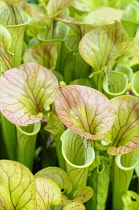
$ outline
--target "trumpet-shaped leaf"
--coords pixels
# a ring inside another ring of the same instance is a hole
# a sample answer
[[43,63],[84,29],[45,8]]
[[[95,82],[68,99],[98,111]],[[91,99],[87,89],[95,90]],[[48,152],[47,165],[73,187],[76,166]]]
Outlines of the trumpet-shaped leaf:
[[88,185],[93,188],[94,192],[94,194],[92,198],[88,201],[86,205],[87,209],[90,208],[90,209],[103,210],[105,209],[108,192],[109,185],[110,179],[111,164],[110,159],[107,158],[103,156],[99,156],[101,162],[99,164],[101,165],[99,165],[91,172],[89,177],[88,178]]
[[120,55],[125,51],[128,45],[128,36],[125,30],[120,22],[116,21],[114,22],[116,23],[97,27],[99,28],[94,29],[88,33],[84,36],[83,37],[79,45],[79,51],[84,60],[90,65],[97,71],[102,69],[106,66],[107,66],[112,62]]
[[[36,193],[35,180],[31,172],[23,165],[19,163],[14,161],[4,160],[0,160],[0,181],[1,179],[0,186],[0,210],[2,205],[2,209],[8,209],[12,210],[17,209],[24,209],[31,210],[36,209]],[[4,205],[6,204],[7,206]]]
[[134,170],[139,163],[139,148],[138,148],[133,151],[126,154],[117,156],[114,158],[113,167],[113,209],[123,209],[122,196],[126,193],[129,188],[130,183],[133,175]]
[[52,180],[58,185],[62,192],[64,192],[64,194],[67,194],[71,192],[73,185],[72,187],[72,183],[68,175],[65,171],[60,168],[56,167],[50,167],[43,169],[36,173],[35,176],[37,178],[46,178]]
[[32,63],[27,63],[15,68],[9,70],[3,73],[0,78],[0,108],[3,114],[7,119],[13,123],[21,126],[25,126],[41,120],[43,116],[42,111],[43,113],[43,107],[50,105],[54,101],[55,97],[55,92],[58,86],[57,80],[51,71],[42,66],[38,64]]
[[124,65],[119,63],[116,67],[115,70],[116,72],[120,72],[125,74],[127,77],[129,82],[132,78],[133,76],[133,73],[132,68],[127,65]]
[[111,147],[109,147],[108,152],[108,154],[113,155],[117,155],[124,154],[130,152],[139,147],[139,120],[138,116],[139,108],[139,100],[137,97],[131,96],[120,96],[112,99],[111,102],[113,105],[115,114],[115,118],[113,126],[107,133],[105,136],[105,140],[112,143]]
[[50,0],[47,5],[47,12],[49,16],[53,15],[51,16],[57,16],[63,12],[71,3],[73,0]]
[[23,10],[22,9],[23,0],[9,0],[5,1],[1,1],[0,14],[1,19],[0,20],[0,24],[5,25],[3,26],[13,25],[17,25],[24,24],[24,21],[26,16]]
[[24,61],[24,63],[31,62],[40,64],[45,67],[51,70],[53,70],[55,68],[56,64],[57,56],[57,52],[56,45],[54,43],[50,43],[42,42],[37,44],[36,44],[30,47],[26,52],[23,59]]
[[121,73],[121,72],[112,71],[106,76],[108,77],[105,77],[103,85],[104,91],[111,97],[112,97],[125,94],[126,91],[128,86],[128,78],[127,78],[126,74]]
[[110,102],[103,94],[96,90],[92,88],[87,87],[78,85],[70,85],[66,86],[60,86],[57,92],[55,102],[56,110],[59,117],[62,122],[69,128],[75,132],[90,139],[97,140],[99,140],[103,138],[103,134],[105,133],[112,127],[114,119],[112,106]]
[[[138,158],[137,152],[139,154],[137,148],[137,151],[135,150],[129,153],[122,155],[121,159],[122,165],[123,165],[125,169],[124,169],[120,167],[119,169],[119,164],[117,164],[115,160],[113,163],[113,198],[113,205],[112,209],[116,210],[123,210],[122,196],[124,195],[129,188],[130,183],[132,178],[134,169],[133,168],[131,169],[132,166]],[[130,170],[125,171],[128,167]],[[114,158],[114,160],[117,159],[118,156]],[[137,158],[136,156],[137,155]]]
[[[22,0],[9,0],[5,1],[1,1],[0,4],[0,24],[5,26],[9,32],[11,36],[12,40],[10,48],[10,52],[14,53],[13,54],[12,59],[12,67],[18,66],[21,64],[21,60],[22,48],[24,34],[25,26],[30,20],[30,18],[28,14],[23,11],[22,6],[24,3],[24,1]],[[25,8],[26,10],[28,9],[26,8]]]
[[93,163],[95,155],[93,147],[90,144],[86,139],[82,139],[82,137],[74,132],[68,129],[63,133],[61,137],[62,143],[62,153],[66,162],[67,172],[71,179],[73,183],[74,192],[76,189],[86,186],[88,170],[89,166]]
[[12,57],[9,51],[11,44],[11,36],[10,34],[6,28],[0,25],[0,62],[2,66],[3,70],[4,71],[11,68],[12,66]]
[[35,151],[36,142],[37,134],[40,130],[41,126],[41,122],[36,122],[38,123],[29,124],[31,125],[23,127],[21,126],[16,126],[17,130],[17,140],[16,144],[17,152],[17,161],[18,161],[26,166],[31,170],[32,170],[33,163]]
[[85,210],[85,206],[82,204],[77,202],[74,202],[70,203],[63,208],[63,210]]
[[54,207],[59,205],[61,200],[61,193],[60,189],[56,184],[56,183],[49,179],[43,178],[36,178],[36,192],[37,206],[37,210],[50,210],[54,208]]

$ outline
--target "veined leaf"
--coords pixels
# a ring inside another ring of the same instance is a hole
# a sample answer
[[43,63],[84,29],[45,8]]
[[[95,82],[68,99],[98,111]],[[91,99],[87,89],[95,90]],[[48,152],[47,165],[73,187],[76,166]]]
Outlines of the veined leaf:
[[26,52],[23,58],[24,62],[24,63],[31,62],[40,64],[45,67],[51,70],[53,70],[55,68],[56,64],[57,56],[57,52],[56,45],[54,43],[50,43],[42,42],[37,44],[36,44],[30,47]]
[[90,10],[88,6],[82,2],[80,1],[74,0],[71,4],[71,6],[78,10],[79,11],[85,12],[89,12]]
[[57,92],[56,97],[55,103],[56,109],[58,116],[63,123],[69,128],[75,132],[90,139],[97,140],[103,139],[103,134],[105,133],[112,127],[114,118],[113,114],[113,110],[112,106],[110,102],[103,94],[96,90],[92,88],[87,87],[78,85],[69,85],[65,86],[60,86]]
[[77,189],[74,193],[74,197],[76,197],[72,200],[75,202],[78,202],[83,203],[89,200],[93,195],[93,189],[91,187],[87,186]]
[[52,180],[58,185],[62,192],[64,192],[64,194],[67,194],[71,192],[73,185],[72,187],[72,183],[68,175],[65,171],[60,168],[56,167],[48,167],[46,168],[41,170],[35,174],[35,177],[38,178],[46,178]]
[[84,60],[90,65],[97,71],[102,69],[107,66],[112,62],[120,55],[125,51],[128,46],[128,36],[125,30],[120,22],[116,21],[114,22],[116,23],[97,27],[99,28],[94,29],[88,33],[84,36],[83,37],[79,45],[79,51]]
[[42,111],[43,113],[43,107],[50,105],[54,101],[55,97],[55,92],[58,86],[58,82],[52,72],[44,67],[38,64],[31,63],[27,63],[15,68],[9,70],[3,73],[0,78],[0,108],[3,114],[8,120],[17,125],[24,126],[37,122],[41,120],[43,116]]
[[12,42],[11,36],[7,29],[4,27],[0,25],[0,62],[2,66],[3,70],[4,71],[10,69],[12,66],[12,56],[10,52],[9,51],[11,44],[11,40]]
[[1,1],[0,6],[0,24],[4,25],[5,26],[17,25],[24,24],[24,23],[26,19],[26,15],[27,15],[22,9],[23,0],[8,0],[4,1]]
[[74,202],[70,203],[63,208],[63,210],[85,210],[85,206],[82,204],[78,202]]
[[108,152],[108,154],[113,155],[117,155],[124,154],[130,152],[139,147],[139,120],[138,116],[139,108],[139,100],[137,97],[131,96],[127,95],[129,96],[122,96],[116,97],[111,100],[111,102],[113,105],[115,114],[115,118],[113,126],[106,134],[105,136],[105,140],[112,143],[111,147],[109,147]]
[[[39,22],[44,19],[45,19],[47,14],[46,9],[41,5],[43,4],[31,4],[33,3],[29,4],[31,8],[32,14],[31,19],[31,23],[34,19],[35,20],[34,25],[36,21],[39,21],[37,24],[37,25],[41,23]],[[45,24],[45,21],[44,22]]]
[[49,0],[48,4],[47,5],[47,12],[49,16],[53,15],[51,16],[57,16],[63,12],[71,3],[73,0]]
[[21,6],[21,7],[30,17],[32,14],[32,12],[31,7],[29,2],[23,0],[23,2]]
[[63,196],[62,199],[61,204],[65,206],[69,204],[70,203],[75,202],[84,203],[90,199],[93,195],[93,190],[92,188],[88,186],[83,186],[85,187],[82,187],[76,190],[73,195],[74,199],[72,200],[68,200],[68,198],[66,197],[64,198]]
[[52,19],[47,19],[47,22],[43,30],[42,29],[38,35],[38,39],[42,41],[47,41],[49,40],[50,42],[54,41],[54,42],[59,40],[60,42],[60,40],[63,41],[67,35],[69,30],[68,25],[67,27],[64,23],[60,22],[57,22],[55,25],[55,21]]
[[83,2],[87,4],[91,9],[95,8],[99,6],[109,6],[113,8],[123,8],[123,9],[133,0],[123,0],[125,1],[117,0],[118,1],[113,0],[109,1],[110,0],[101,0],[95,1],[81,0]]
[[82,22],[80,22],[74,19],[75,18],[67,17],[62,17],[64,16],[56,18],[58,20],[63,22],[69,26],[79,37],[81,39],[83,35],[84,35],[93,29],[97,28],[99,26],[95,25]]
[[60,189],[57,185],[56,183],[49,179],[43,178],[36,178],[36,191],[37,206],[37,210],[50,210],[54,208],[54,207],[59,205],[61,200],[61,193]]
[[88,14],[85,18],[84,21],[87,23],[101,25],[110,24],[115,22],[115,20],[120,21],[124,13],[124,10],[120,10],[109,7],[101,7],[99,8],[94,10],[89,13]]
[[[32,174],[27,167],[17,162],[8,160],[0,160],[0,181],[1,179],[0,188],[0,204],[6,208],[6,206],[4,206],[4,200],[9,208],[7,208],[8,209],[12,210],[17,209],[24,209],[31,210],[36,209],[36,193],[35,180]],[[6,202],[10,200],[10,203]]]

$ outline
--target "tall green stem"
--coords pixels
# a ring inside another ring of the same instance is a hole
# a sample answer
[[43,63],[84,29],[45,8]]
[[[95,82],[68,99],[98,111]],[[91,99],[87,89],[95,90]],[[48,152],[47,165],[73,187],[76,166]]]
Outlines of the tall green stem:
[[[121,163],[115,162],[115,160],[117,157],[114,158],[113,167],[113,208],[111,209],[116,210],[123,210],[122,196],[125,194],[129,187],[133,173],[135,167],[130,168],[132,167],[130,166],[136,166],[139,158],[139,149],[137,149],[133,151],[122,156],[121,161]],[[122,163],[122,169],[119,168],[119,166],[120,168]]]
[[39,132],[41,125],[41,123],[39,122],[27,126],[27,127],[16,126],[17,128],[17,161],[18,161],[26,166],[30,169],[32,169],[34,156],[36,143],[37,133]]
[[2,132],[4,143],[6,147],[8,158],[8,159],[12,160],[16,160],[16,134],[15,125],[8,121],[2,114],[1,112],[1,124]]
[[108,191],[110,178],[110,169],[111,163],[109,159],[103,156],[101,156],[101,164],[94,170],[90,173],[90,176],[88,176],[88,185],[93,188],[94,192],[94,194],[92,198],[86,203],[86,209],[89,210],[105,210],[106,208],[106,200],[108,195]]

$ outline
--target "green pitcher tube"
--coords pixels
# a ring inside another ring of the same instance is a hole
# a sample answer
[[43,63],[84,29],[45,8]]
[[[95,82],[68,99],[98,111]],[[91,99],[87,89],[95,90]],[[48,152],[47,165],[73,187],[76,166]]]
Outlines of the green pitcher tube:
[[122,196],[125,194],[129,187],[132,177],[134,170],[134,169],[137,165],[139,162],[139,149],[137,149],[133,151],[124,155],[122,155],[119,159],[119,156],[117,156],[114,158],[113,167],[113,210],[123,210]]
[[24,23],[19,25],[16,25],[6,26],[7,29],[11,35],[12,40],[10,50],[11,53],[13,53],[12,60],[12,67],[16,67],[20,65],[21,63],[22,49],[24,34],[25,28],[27,24],[28,24],[30,20],[30,16],[28,14],[24,13]]
[[67,172],[71,179],[73,183],[73,190],[76,190],[81,187],[86,186],[87,179],[89,166],[91,165],[94,160],[95,156],[95,153],[93,148],[86,139],[83,138],[79,135],[69,129],[65,131],[61,137],[62,143],[62,153],[66,162]]
[[17,161],[23,164],[29,168],[30,170],[32,169],[34,156],[36,143],[37,134],[40,130],[41,126],[41,124],[40,122],[36,122],[38,123],[31,124],[25,127],[20,126],[16,126],[17,130]]
[[87,184],[91,187],[92,187],[94,191],[94,195],[93,196],[86,204],[86,209],[89,210],[105,210],[106,208],[106,201],[107,199],[109,186],[110,178],[111,163],[110,159],[107,158],[103,156],[100,156],[100,165],[92,171],[88,177],[88,181]]

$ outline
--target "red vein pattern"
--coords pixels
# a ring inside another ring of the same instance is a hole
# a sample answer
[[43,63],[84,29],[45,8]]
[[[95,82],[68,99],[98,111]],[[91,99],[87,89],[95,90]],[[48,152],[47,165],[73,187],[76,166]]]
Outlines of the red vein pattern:
[[84,35],[93,29],[98,27],[98,26],[82,22],[80,22],[76,20],[73,18],[66,17],[64,16],[60,16],[62,17],[58,17],[57,20],[59,20],[65,23],[70,26],[77,35],[78,35],[81,39],[83,35]]
[[[17,162],[8,160],[0,160],[0,176],[1,184],[0,182],[1,187],[5,187],[6,191],[7,191],[11,202],[11,206],[13,206],[13,209],[36,209],[36,193],[35,180],[32,174],[27,167]],[[5,196],[3,192],[3,197]],[[7,198],[8,197],[4,198],[7,199]],[[1,201],[1,197],[0,199]]]
[[78,209],[83,210],[85,210],[85,206],[81,203],[77,202],[72,202],[70,203],[64,207],[64,210],[70,210],[68,209],[73,210],[80,210]]
[[78,85],[69,85],[65,86],[60,86],[56,94],[55,105],[58,116],[63,123],[69,128],[75,132],[90,139],[97,140],[103,139],[103,134],[104,134],[112,127],[114,119],[113,110],[111,103],[108,99],[108,98],[98,91],[92,88],[87,87]]
[[39,43],[32,46],[27,50],[25,54],[23,59],[24,61],[24,63],[29,62],[37,63],[40,64],[49,69],[52,70],[54,69],[56,65],[57,55],[57,49],[55,44],[54,43],[50,43],[42,42],[43,43]]
[[22,13],[21,6],[21,4],[22,0],[15,0],[17,1],[11,0],[13,1],[2,1],[6,4],[4,5],[3,5],[1,10],[0,13],[0,24],[5,25],[3,26],[15,25],[19,25],[24,23],[24,17]]
[[113,155],[119,155],[128,153],[134,150],[139,147],[139,100],[137,97],[131,96],[118,96],[120,97],[116,97],[113,99],[111,101],[113,105],[115,114],[115,120],[113,126],[109,132],[105,135],[105,139],[112,142],[112,144],[110,148],[109,146],[108,153],[108,154]]
[[37,206],[37,210],[49,209],[53,209],[54,207],[59,205],[61,200],[61,193],[60,189],[56,184],[56,183],[49,179],[43,178],[36,178],[36,192]]
[[73,0],[50,0],[47,5],[47,11],[48,15],[57,15],[61,13],[70,5]]
[[2,26],[0,26],[0,62],[4,71],[10,69],[12,66],[12,57],[10,53],[9,54],[9,50],[11,45],[11,38],[10,34],[6,28]]
[[125,51],[128,45],[128,37],[126,33],[126,32],[122,26],[122,24],[117,21],[114,24],[102,26],[92,30],[84,36],[83,37],[79,45],[79,51],[84,60],[90,65],[97,71],[102,69],[113,61],[120,55]]
[[43,116],[42,114],[44,106],[48,106],[54,101],[55,97],[55,93],[58,86],[58,83],[56,78],[51,71],[42,66],[38,64],[30,63],[26,63],[17,67],[4,72],[0,78],[0,107],[1,111],[6,118],[13,123],[21,126],[25,126],[41,120]]
[[35,178],[45,178],[53,180],[59,187],[62,191],[62,189],[64,190],[64,194],[69,194],[71,192],[73,185],[72,187],[72,183],[68,175],[65,171],[60,168],[56,167],[49,167],[44,169],[43,169],[38,172],[35,174]]

